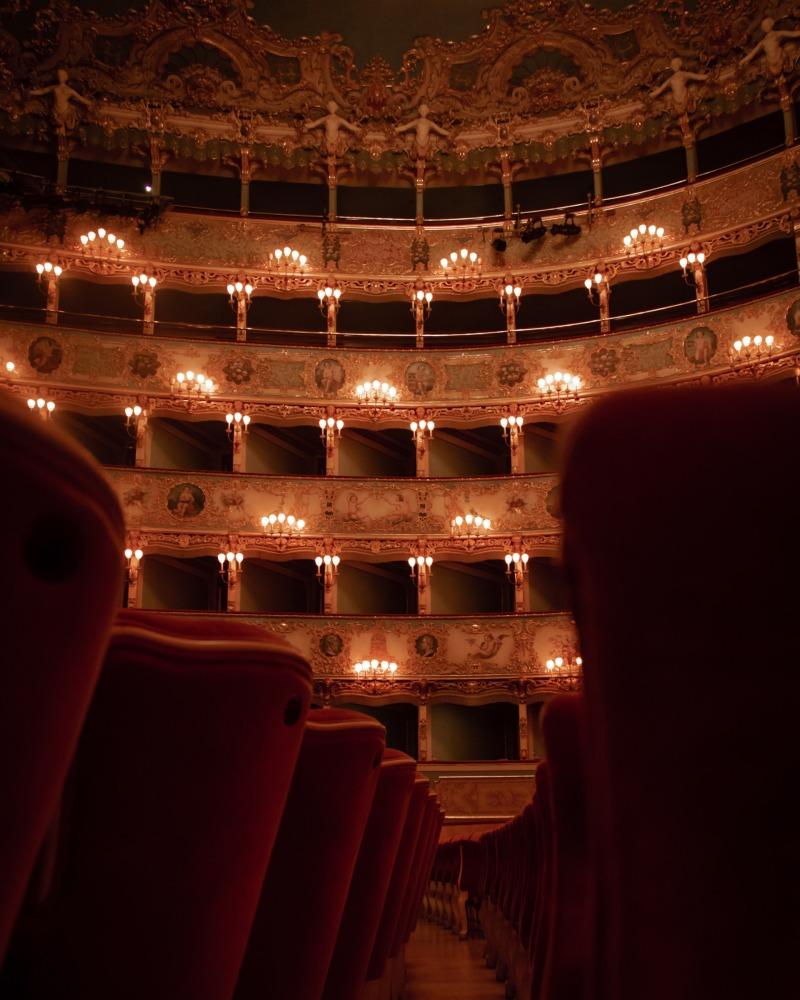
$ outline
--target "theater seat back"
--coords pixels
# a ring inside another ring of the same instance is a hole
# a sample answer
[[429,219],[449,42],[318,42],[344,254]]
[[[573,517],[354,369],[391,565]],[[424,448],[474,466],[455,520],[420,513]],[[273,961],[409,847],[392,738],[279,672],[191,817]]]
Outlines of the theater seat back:
[[5,532],[1,575],[3,656],[0,671],[0,964],[46,829],[57,810],[59,797],[101,664],[114,611],[121,598],[123,524],[118,502],[90,456],[16,404],[0,399],[0,464],[3,470],[0,513]]
[[800,715],[800,632],[797,627],[800,538],[796,523],[800,479],[797,446],[800,423],[800,393],[796,385],[747,385],[618,393],[601,401],[577,424],[568,443],[562,493],[565,555],[584,660],[590,836],[600,879],[599,955],[595,987],[606,1000],[649,1000],[800,995],[797,955],[800,905],[800,832],[795,818],[800,762],[797,720]]
[[336,708],[313,710],[309,713],[298,763],[261,895],[235,994],[236,1000],[262,1000],[266,996],[291,997],[295,1000],[320,1000],[353,872],[375,794],[385,742],[385,730],[379,722],[361,713]]

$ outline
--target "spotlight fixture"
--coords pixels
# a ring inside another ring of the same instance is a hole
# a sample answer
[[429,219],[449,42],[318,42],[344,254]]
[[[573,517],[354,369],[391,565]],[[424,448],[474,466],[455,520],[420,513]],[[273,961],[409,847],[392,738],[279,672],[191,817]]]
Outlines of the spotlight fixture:
[[525,244],[539,240],[544,237],[548,230],[544,225],[541,216],[536,217],[528,220],[525,226],[520,233],[520,239]]
[[576,223],[574,218],[574,214],[570,212],[565,214],[562,222],[553,222],[550,228],[551,235],[572,236],[579,236],[582,230],[581,226]]
[[498,253],[504,253],[507,249],[507,241],[504,237],[501,230],[495,230],[496,234],[492,240],[491,243],[492,248]]

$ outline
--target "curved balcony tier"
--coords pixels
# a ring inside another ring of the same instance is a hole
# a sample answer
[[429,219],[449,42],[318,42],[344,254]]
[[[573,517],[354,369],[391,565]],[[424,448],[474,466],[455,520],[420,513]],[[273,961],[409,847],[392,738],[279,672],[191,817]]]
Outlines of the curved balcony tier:
[[[6,380],[9,391],[25,396],[35,387],[45,387],[59,405],[87,412],[114,413],[138,398],[155,413],[176,414],[199,420],[221,416],[234,401],[243,404],[256,422],[261,415],[273,422],[316,424],[319,418],[336,412],[349,421],[403,427],[419,413],[457,425],[491,424],[508,410],[510,402],[523,406],[526,414],[553,414],[564,409],[562,403],[541,399],[537,380],[560,369],[582,377],[584,398],[625,386],[729,379],[738,375],[776,375],[800,363],[800,291],[792,289],[730,308],[651,328],[580,339],[465,350],[363,350],[347,348],[278,347],[102,333],[15,322],[0,322],[0,356],[17,364],[16,373]],[[209,401],[187,402],[171,394],[171,381],[178,371],[204,371],[219,387]],[[364,406],[356,401],[356,385],[377,378],[398,388],[398,403],[392,407]],[[773,353],[761,362],[732,361],[732,344],[743,336],[774,336]]]
[[[549,474],[447,479],[391,479],[336,477],[296,477],[106,468],[104,473],[120,498],[128,530],[137,532],[148,550],[217,555],[220,539],[234,532],[245,554],[285,553],[293,557],[313,556],[322,537],[336,538],[342,555],[352,552],[367,558],[407,557],[409,541],[424,537],[435,542],[436,552],[473,552],[483,558],[497,555],[502,558],[510,537],[522,537],[530,553],[534,546],[551,550],[557,546],[559,532],[557,478]],[[477,539],[450,539],[451,518],[472,511],[491,519],[491,534]],[[261,528],[260,517],[283,509],[306,521],[304,531],[293,535],[271,535]],[[195,501],[188,512],[174,502],[186,484],[192,485]]]
[[[582,232],[577,236],[551,236],[526,243],[509,235],[504,253],[492,248],[493,224],[416,228],[338,223],[333,231],[319,224],[224,218],[168,212],[158,225],[139,234],[131,220],[110,220],[99,215],[66,213],[63,242],[57,246],[47,232],[47,217],[38,211],[10,210],[0,219],[0,260],[10,266],[31,265],[54,252],[69,275],[129,282],[131,274],[146,268],[156,275],[160,286],[224,291],[228,282],[245,273],[259,294],[315,297],[319,283],[334,273],[348,298],[403,298],[418,279],[430,281],[437,297],[477,297],[495,294],[499,283],[510,274],[528,291],[537,287],[544,291],[580,285],[600,261],[617,281],[674,268],[689,246],[696,244],[710,257],[728,254],[792,229],[792,210],[800,201],[800,190],[787,180],[787,170],[796,162],[796,154],[789,150],[695,184],[610,207],[587,210],[574,216]],[[79,237],[93,227],[113,225],[115,234],[125,239],[125,250],[112,256],[85,251]],[[642,223],[665,227],[664,239],[648,253],[627,252],[622,239]],[[480,254],[481,264],[465,274],[445,272],[439,260],[462,247]],[[274,249],[289,244],[309,257],[306,268],[288,273],[275,263]],[[557,220],[556,213],[544,214],[545,223]]]
[[[517,700],[576,687],[577,676],[547,671],[546,662],[565,647],[575,647],[575,626],[569,614],[552,614],[480,615],[469,617],[441,616],[394,616],[387,618],[342,615],[324,616],[286,616],[238,614],[236,618],[285,637],[311,663],[319,692],[329,697],[345,698],[352,692],[383,694],[390,700],[454,700],[452,695],[460,693],[472,700],[496,700],[499,691]],[[365,681],[357,681],[352,665],[369,656],[375,637],[399,667],[392,684],[375,683],[371,692],[365,692]]]

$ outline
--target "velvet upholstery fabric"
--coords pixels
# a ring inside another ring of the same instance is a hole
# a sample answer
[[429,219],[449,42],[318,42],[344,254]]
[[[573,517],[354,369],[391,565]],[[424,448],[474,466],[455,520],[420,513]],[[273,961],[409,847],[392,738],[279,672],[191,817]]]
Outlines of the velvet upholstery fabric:
[[3,661],[0,673],[0,964],[46,831],[57,810],[61,791],[100,669],[112,620],[122,589],[123,523],[118,501],[91,457],[17,403],[0,400],[0,459],[3,471],[0,511],[5,532],[2,566],[2,611]]
[[551,930],[541,988],[541,1000],[586,1000],[592,947],[593,881],[589,862],[584,765],[583,701],[581,695],[561,695],[549,702],[543,716],[542,727],[550,773],[550,795],[553,832],[552,841],[553,864],[549,921]]
[[303,742],[280,829],[273,851],[235,992],[235,1000],[261,1000],[269,996],[306,1000],[320,1000],[355,865],[376,790],[386,733],[381,723],[362,713],[334,708],[312,710],[307,718]]
[[598,1000],[714,1000],[722,997],[800,997],[800,835],[796,818],[800,770],[800,631],[797,626],[800,536],[795,523],[800,474],[797,452],[800,423],[800,390],[784,383],[617,393],[596,403],[575,426],[568,442],[562,492],[565,556],[584,663],[590,844],[599,879],[598,959],[590,989]]
[[411,875],[411,868],[424,814],[429,784],[428,780],[421,775],[416,775],[413,789],[392,876],[381,916],[366,976],[367,980],[380,979],[383,974],[393,942],[407,885]]
[[407,942],[415,926],[425,888],[429,880],[442,823],[442,815],[436,794],[430,790],[425,812],[423,828],[419,841],[420,847],[418,855],[412,868],[412,873],[414,881],[411,887],[398,924],[398,928],[390,954],[396,954],[403,943]]
[[310,668],[298,654],[251,638],[247,628],[238,642],[231,631],[222,639],[192,638],[126,625],[115,628],[72,768],[51,895],[16,955],[14,996],[45,1000],[141,1000],[145,997],[168,997],[172,1000],[218,1000],[232,995],[298,755],[311,693]]
[[383,755],[374,799],[353,874],[323,993],[324,1000],[354,1000],[362,989],[402,836],[415,782],[415,760],[399,751],[387,748]]

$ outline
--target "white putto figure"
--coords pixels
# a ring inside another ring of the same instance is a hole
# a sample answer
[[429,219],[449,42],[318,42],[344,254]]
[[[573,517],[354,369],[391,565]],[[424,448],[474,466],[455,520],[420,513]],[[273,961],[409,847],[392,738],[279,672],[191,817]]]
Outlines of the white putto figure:
[[428,118],[429,110],[428,105],[422,104],[419,108],[419,117],[404,125],[397,126],[394,131],[399,134],[414,130],[416,157],[420,159],[425,159],[430,149],[431,132],[443,137],[449,135],[448,131],[437,125]]
[[52,92],[53,98],[53,107],[52,112],[57,128],[66,130],[74,128],[77,121],[77,112],[70,102],[74,100],[89,108],[91,103],[66,83],[69,78],[66,70],[62,68],[57,70],[57,84],[30,91],[31,96],[41,96]]
[[678,57],[671,59],[670,66],[673,71],[672,75],[662,84],[651,92],[651,99],[659,96],[669,88],[671,92],[672,102],[676,112],[682,114],[693,109],[693,96],[690,89],[691,83],[702,82],[708,80],[708,75],[684,70],[682,60]]
[[782,73],[784,66],[784,59],[782,49],[783,43],[788,40],[800,38],[800,31],[774,30],[774,19],[768,17],[762,20],[761,25],[764,36],[758,44],[742,58],[741,65],[745,65],[752,61],[762,51],[766,60],[768,71],[774,76],[778,76]]
[[338,104],[332,100],[327,103],[328,114],[305,125],[305,130],[310,131],[324,126],[324,133],[325,151],[330,155],[337,155],[340,130],[345,129],[355,134],[360,130],[338,114]]

